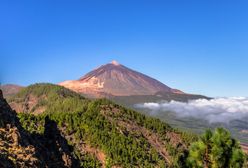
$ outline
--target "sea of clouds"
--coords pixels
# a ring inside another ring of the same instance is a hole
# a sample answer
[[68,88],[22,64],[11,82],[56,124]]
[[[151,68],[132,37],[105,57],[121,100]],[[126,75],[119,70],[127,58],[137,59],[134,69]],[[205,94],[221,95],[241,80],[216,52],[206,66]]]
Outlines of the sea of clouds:
[[155,103],[156,102],[150,102],[141,104],[137,104],[136,107],[141,108],[150,109],[153,113],[171,111],[175,112],[178,117],[192,117],[206,120],[210,122],[211,123],[215,123],[219,122],[224,123],[228,123],[233,120],[243,120],[248,119],[248,98],[244,97],[232,97],[228,98],[216,98],[208,100],[206,99],[201,99],[193,100],[186,102],[181,102],[175,101]]

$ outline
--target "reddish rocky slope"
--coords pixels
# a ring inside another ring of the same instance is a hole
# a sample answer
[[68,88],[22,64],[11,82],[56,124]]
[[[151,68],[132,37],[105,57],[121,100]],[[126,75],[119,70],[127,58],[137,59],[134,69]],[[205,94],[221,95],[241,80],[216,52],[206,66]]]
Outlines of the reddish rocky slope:
[[107,95],[118,96],[144,95],[152,95],[158,92],[164,92],[182,94],[184,93],[179,90],[173,89],[160,82],[159,81],[148,76],[128,68],[122,65],[115,61],[108,64],[103,65],[96,69],[90,72],[78,80],[65,81],[59,84],[60,85],[75,91],[81,93],[95,97],[100,97],[98,96],[106,97]]

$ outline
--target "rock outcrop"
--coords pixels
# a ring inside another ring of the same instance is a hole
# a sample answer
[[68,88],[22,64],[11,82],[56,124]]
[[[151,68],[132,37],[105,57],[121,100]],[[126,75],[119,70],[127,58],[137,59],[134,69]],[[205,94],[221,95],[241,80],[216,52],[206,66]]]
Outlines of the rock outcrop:
[[48,118],[46,118],[45,123],[45,130],[44,135],[31,134],[25,131],[22,127],[17,116],[15,111],[12,110],[4,98],[0,89],[0,168],[25,167],[55,167],[53,168],[61,167],[78,167],[78,161],[72,157],[71,151],[72,151],[66,140],[61,134],[57,127],[56,123]]
[[0,167],[34,167],[38,167],[40,164],[35,152],[36,150],[34,146],[30,143],[29,137],[22,128],[16,115],[15,111],[12,110],[4,98],[3,97],[1,89],[0,92]]

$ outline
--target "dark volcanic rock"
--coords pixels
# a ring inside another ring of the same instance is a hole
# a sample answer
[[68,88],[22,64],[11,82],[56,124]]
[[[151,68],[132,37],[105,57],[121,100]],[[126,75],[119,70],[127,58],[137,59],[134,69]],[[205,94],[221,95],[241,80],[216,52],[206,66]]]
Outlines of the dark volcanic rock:
[[2,101],[3,97],[2,90],[0,90],[0,98]]
[[48,167],[53,168],[62,167],[78,167],[78,161],[72,157],[71,153],[72,151],[70,147],[65,139],[61,134],[57,127],[56,123],[48,118],[46,118],[45,123],[45,131],[43,135],[30,134],[24,130],[20,123],[15,111],[12,110],[2,95],[2,91],[0,90],[0,168],[25,167]]
[[1,89],[0,92],[0,115],[1,127],[6,127],[7,124],[9,124],[13,126],[15,126],[17,124],[18,120],[16,116],[16,115],[15,111],[12,110],[4,98],[3,97]]
[[16,112],[12,110],[2,95],[2,91],[0,89],[0,155],[0,167],[39,167],[40,163],[36,155],[34,146],[30,143],[29,135],[27,134],[21,126],[18,119],[16,115]]

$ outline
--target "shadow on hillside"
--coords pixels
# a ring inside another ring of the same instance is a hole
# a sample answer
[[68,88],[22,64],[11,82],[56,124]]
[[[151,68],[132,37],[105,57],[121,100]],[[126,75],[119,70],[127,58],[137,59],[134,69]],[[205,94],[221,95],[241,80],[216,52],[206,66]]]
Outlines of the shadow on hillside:
[[[52,168],[56,168],[61,167],[59,168],[68,167],[80,167],[79,160],[78,160],[72,156],[73,147],[69,145],[66,139],[62,136],[61,135],[60,131],[57,126],[57,123],[47,117],[45,118],[45,123],[44,127],[45,127],[44,135],[36,134],[32,134],[32,139],[33,137],[34,141],[32,145],[34,145],[36,150],[37,156],[41,161],[42,166]],[[35,143],[38,142],[40,143]]]
[[[34,165],[31,167],[46,167],[52,168],[75,167],[79,167],[79,161],[72,156],[73,147],[68,144],[66,139],[62,136],[57,126],[56,122],[52,120],[47,117],[45,119],[45,129],[44,134],[31,134],[23,128],[15,111],[11,109],[9,105],[2,95],[2,91],[0,89],[0,127],[5,134],[8,133],[8,136],[1,134],[3,138],[11,139],[10,144],[17,146],[26,147],[28,148],[30,144],[34,147],[35,153],[35,157],[39,160],[37,161],[33,160],[26,158],[28,163],[30,160]],[[15,163],[9,159],[7,154],[0,153],[0,167],[16,167]]]

